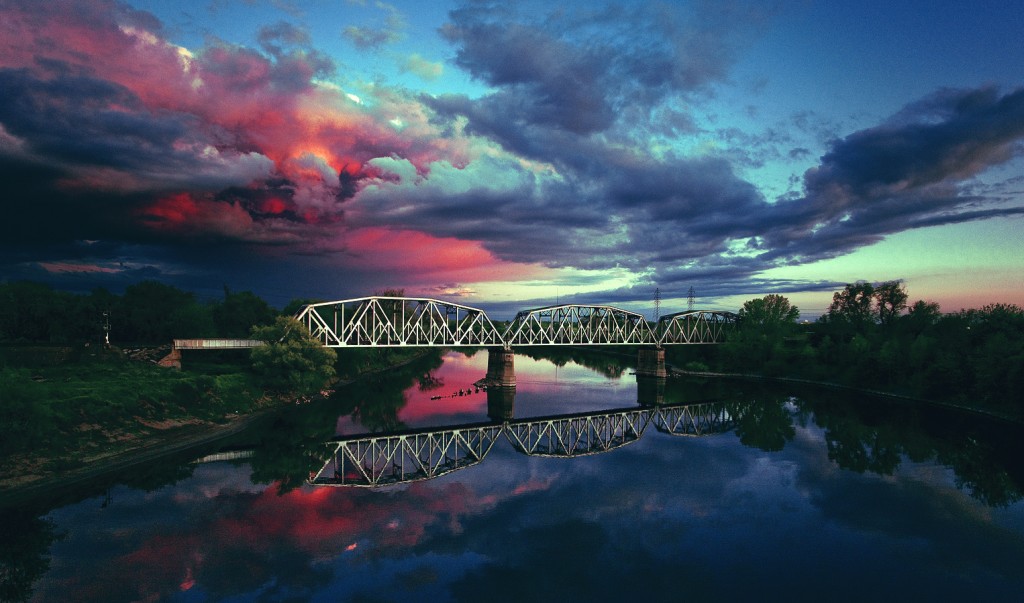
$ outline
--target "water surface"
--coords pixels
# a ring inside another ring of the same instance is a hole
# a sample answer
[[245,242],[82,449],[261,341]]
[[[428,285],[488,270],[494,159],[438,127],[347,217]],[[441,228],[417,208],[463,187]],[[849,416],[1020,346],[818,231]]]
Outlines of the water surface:
[[[669,380],[664,388],[640,389],[627,368],[630,359],[565,352],[559,363],[517,355],[515,399],[502,401],[472,385],[486,373],[486,353],[448,352],[338,392],[325,402],[295,407],[234,443],[244,459],[160,467],[144,487],[117,486],[100,495],[18,520],[18,539],[2,561],[30,578],[34,601],[467,600],[604,600],[641,597],[648,600],[791,599],[930,599],[1015,600],[1024,585],[1024,510],[1019,429],[950,410],[867,398],[820,389],[738,382]],[[482,459],[436,477],[376,488],[311,485],[336,447],[363,434],[435,434],[439,439],[465,426],[490,426],[496,434]],[[577,446],[550,447],[551,431],[543,449],[527,456],[509,435],[511,427],[569,425]],[[628,415],[647,417],[642,429],[614,421]]]

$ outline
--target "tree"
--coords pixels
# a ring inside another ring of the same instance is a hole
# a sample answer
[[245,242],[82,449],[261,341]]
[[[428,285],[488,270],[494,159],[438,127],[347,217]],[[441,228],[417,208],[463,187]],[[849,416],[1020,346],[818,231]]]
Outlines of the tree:
[[265,387],[276,391],[292,393],[299,396],[312,395],[320,390],[334,378],[336,354],[332,349],[324,347],[302,324],[293,318],[281,316],[269,325],[254,327],[251,333],[252,338],[262,341],[266,344],[253,349],[250,356],[253,368],[260,376]]
[[219,335],[225,337],[245,337],[254,326],[260,326],[270,324],[274,319],[276,313],[265,301],[248,291],[233,294],[225,285],[224,292],[224,300],[213,307],[213,319]]
[[795,324],[799,316],[799,309],[791,305],[786,297],[775,294],[770,294],[762,298],[749,300],[740,308],[738,328],[728,336],[723,354],[739,366],[768,373],[778,372],[787,361],[788,352],[784,344],[785,337]]
[[294,298],[281,310],[280,314],[286,316],[296,316],[305,306],[324,302],[328,300],[316,298]]
[[862,281],[852,284],[847,284],[843,290],[834,294],[832,302],[829,307],[826,322],[845,322],[853,326],[862,328],[866,325],[875,323],[888,324],[892,323],[906,307],[908,296],[902,281],[895,280],[874,284]]
[[785,406],[785,400],[775,400],[763,402],[753,400],[747,403],[730,406],[730,414],[737,418],[736,432],[743,445],[753,447],[770,452],[783,450],[786,442],[791,441],[795,435],[795,430],[792,423],[792,418]]
[[905,321],[911,328],[913,332],[918,334],[935,325],[941,317],[941,312],[939,304],[932,302],[927,302],[919,300],[910,307]]
[[873,284],[861,281],[853,284],[847,284],[842,291],[834,293],[832,302],[829,307],[827,316],[828,322],[845,322],[853,325],[860,326],[874,322],[873,302],[875,290]]
[[126,288],[120,311],[114,311],[111,317],[112,326],[119,341],[154,342],[164,343],[174,338],[203,337],[211,335],[213,324],[208,308],[197,303],[193,294],[155,281],[145,281]]
[[797,306],[792,306],[786,297],[776,294],[770,294],[758,299],[747,300],[739,312],[739,317],[744,327],[753,326],[764,328],[778,328],[786,324],[795,324],[800,315]]
[[4,533],[4,538],[0,540],[0,601],[27,601],[33,595],[33,584],[50,569],[50,548],[54,541],[63,540],[67,534],[57,532],[51,520],[38,516],[28,508],[15,508],[0,512],[0,533]]
[[908,296],[902,281],[887,281],[875,286],[874,293],[877,314],[879,322],[884,325],[889,324],[895,320],[906,307]]

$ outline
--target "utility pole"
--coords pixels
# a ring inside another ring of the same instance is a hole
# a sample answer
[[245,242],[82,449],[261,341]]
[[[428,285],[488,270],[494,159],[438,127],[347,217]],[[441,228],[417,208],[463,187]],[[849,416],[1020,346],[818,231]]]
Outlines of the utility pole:
[[110,334],[110,330],[109,311],[103,311],[104,323],[104,339],[105,347],[110,347],[110,340],[109,336]]

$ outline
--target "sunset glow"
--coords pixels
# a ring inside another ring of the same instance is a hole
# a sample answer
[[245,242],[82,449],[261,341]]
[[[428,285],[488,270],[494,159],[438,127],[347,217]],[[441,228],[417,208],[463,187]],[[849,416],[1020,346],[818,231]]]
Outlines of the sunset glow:
[[813,315],[848,281],[904,280],[911,297],[939,301],[946,310],[994,302],[1024,304],[1024,196],[1024,54],[1019,43],[1021,7],[996,3],[981,11],[965,6],[794,3],[770,11],[757,4],[675,3],[657,8],[638,2],[497,7],[468,4],[261,2],[71,0],[3,3],[0,33],[0,171],[6,185],[0,240],[0,280],[41,279],[61,288],[123,287],[152,277],[208,295],[224,286],[253,290],[280,306],[295,297],[346,298],[389,286],[424,295],[447,291],[503,314],[563,298],[650,311],[656,287],[664,300],[683,300],[692,286],[702,306],[735,309],[743,300],[773,292],[793,295]]

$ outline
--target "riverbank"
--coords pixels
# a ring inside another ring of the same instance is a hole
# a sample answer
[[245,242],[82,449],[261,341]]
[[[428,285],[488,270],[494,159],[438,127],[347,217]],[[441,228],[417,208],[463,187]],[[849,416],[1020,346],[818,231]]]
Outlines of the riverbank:
[[[283,394],[272,396],[262,392],[252,394],[248,404],[242,404],[238,397],[233,400],[236,410],[214,417],[201,418],[186,412],[159,421],[132,417],[137,429],[127,428],[124,424],[89,427],[101,439],[88,441],[89,451],[81,446],[58,454],[36,450],[10,456],[0,462],[0,509],[42,499],[52,498],[87,484],[94,484],[147,464],[168,459],[177,455],[199,455],[205,450],[215,450],[218,446],[251,427],[258,421],[284,411],[294,404],[310,401]],[[362,362],[362,370],[333,384],[332,388],[344,387],[360,380],[413,362],[429,353],[426,349],[418,349],[407,354],[376,359],[380,364]],[[161,368],[153,375],[156,380],[177,379],[182,373]],[[213,378],[204,373],[191,376],[203,380]]]
[[[137,446],[131,446],[80,459],[80,465],[66,470],[5,475],[0,480],[0,509],[6,508],[41,499],[56,498],[62,494],[81,486],[101,481],[146,464],[162,460],[175,455],[211,447],[240,433],[274,410],[269,408],[244,415],[237,416],[222,424],[208,423],[193,423],[169,428],[165,432],[149,436]],[[33,464],[46,461],[37,458]]]

